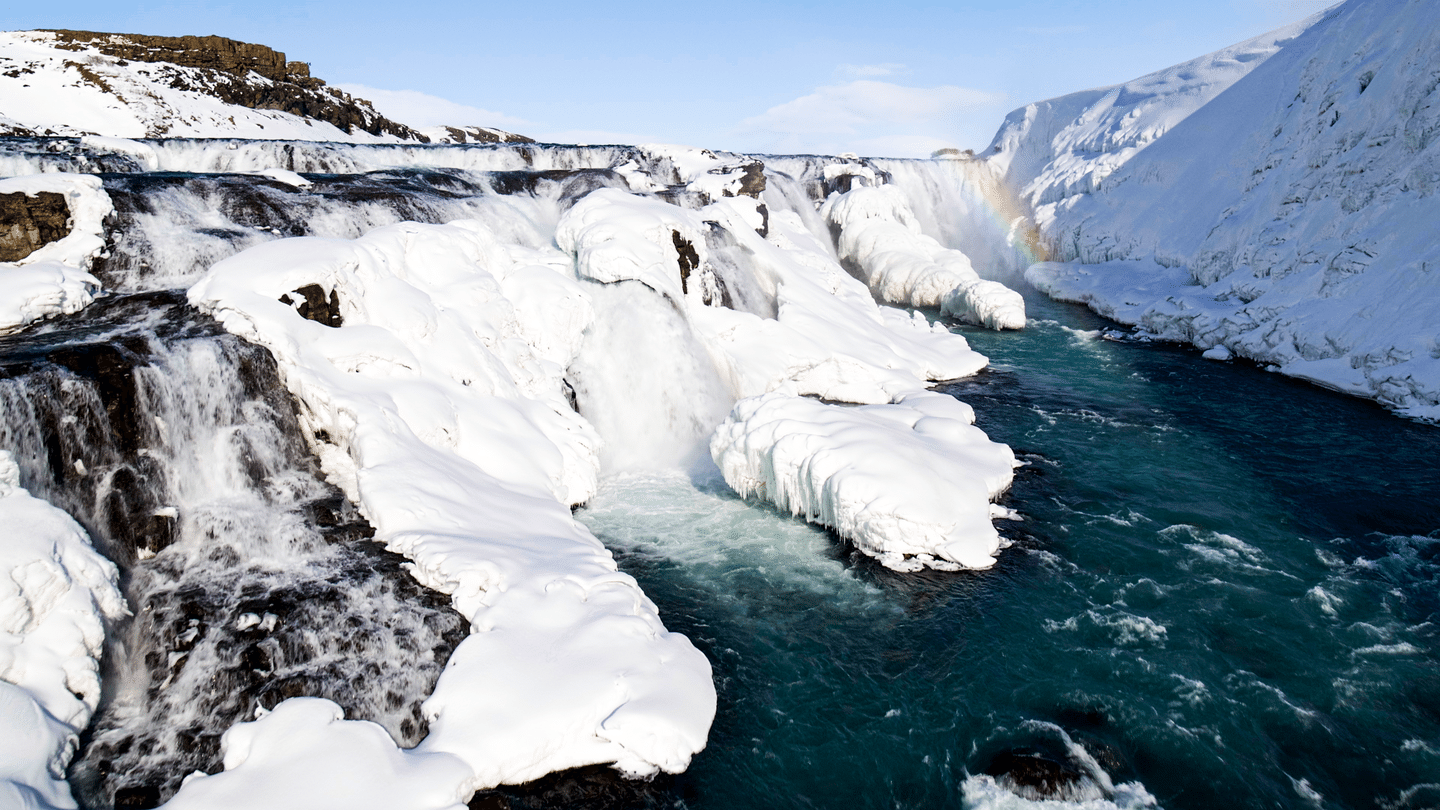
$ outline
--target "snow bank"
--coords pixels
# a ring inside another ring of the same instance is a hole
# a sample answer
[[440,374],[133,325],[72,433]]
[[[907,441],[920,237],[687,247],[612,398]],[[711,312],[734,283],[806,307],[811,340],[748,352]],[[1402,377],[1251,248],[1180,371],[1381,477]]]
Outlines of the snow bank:
[[931,326],[923,316],[877,305],[864,285],[848,275],[793,211],[772,212],[765,238],[746,226],[754,204],[737,198],[721,200],[703,210],[738,243],[757,282],[770,296],[773,318],[725,308],[691,308],[690,319],[710,350],[719,370],[737,399],[765,393],[786,385],[797,394],[811,394],[833,402],[884,403],[926,387],[927,382],[970,376],[986,366],[987,359],[970,349],[965,339],[939,325]]
[[839,256],[859,270],[874,293],[884,301],[914,307],[938,307],[948,314],[996,329],[1022,329],[1025,324],[1023,297],[998,282],[980,279],[963,252],[947,248],[923,233],[902,192],[893,186],[855,188],[827,199],[820,211],[837,235]]
[[974,424],[973,410],[952,397],[929,392],[910,393],[892,404],[840,407],[778,392],[740,401],[712,439],[712,452],[728,483],[743,495],[758,495],[793,513],[830,526],[888,567],[903,571],[991,567],[1001,543],[991,518],[1007,514],[989,503],[1010,485],[1016,460],[1008,447],[992,442]]
[[[598,438],[563,399],[561,375],[591,317],[584,292],[552,267],[530,263],[538,254],[502,245],[478,222],[441,226],[403,224],[377,230],[358,240],[294,239],[262,245],[218,264],[189,296],[232,331],[273,351],[328,474],[354,498],[377,529],[376,539],[413,560],[416,579],[451,596],[455,607],[471,621],[474,634],[458,647],[426,706],[431,732],[415,754],[454,754],[469,768],[462,792],[588,764],[609,763],[632,775],[682,770],[703,746],[716,703],[708,662],[683,637],[665,632],[654,606],[597,540],[571,518],[567,505],[587,500],[596,487]],[[335,328],[304,319],[280,297],[309,284],[319,284],[338,306],[344,325]],[[549,334],[546,351],[532,349],[526,335]],[[198,778],[176,796],[185,802],[207,780]],[[263,781],[268,766],[236,770]]]
[[112,210],[110,199],[103,190],[101,180],[93,175],[45,174],[0,179],[0,194],[21,193],[33,196],[41,192],[53,192],[64,196],[70,211],[70,233],[63,238],[42,247],[17,262],[0,265],[0,335],[13,332],[32,322],[54,315],[74,313],[91,303],[101,285],[87,270],[90,262],[104,250],[103,220]]
[[128,613],[117,585],[118,573],[114,565],[92,549],[84,530],[65,513],[31,496],[19,487],[19,469],[8,452],[0,451],[0,525],[5,540],[0,545],[0,803],[17,807],[74,808],[64,771],[100,698],[99,659],[102,652],[106,620],[118,620]]
[[341,707],[328,700],[301,697],[287,700],[255,721],[234,726],[222,738],[224,771],[214,776],[190,779],[166,807],[172,810],[195,808],[274,808],[296,806],[342,810],[391,810],[395,808],[424,808],[428,810],[460,810],[470,796],[462,788],[471,776],[465,763],[450,754],[413,752],[399,749],[380,725],[363,721],[344,721]]
[[[1440,288],[1431,277],[1440,265],[1440,94],[1432,77],[1440,70],[1440,6],[1420,0],[1353,0],[1271,36],[1278,50],[1125,161],[1093,189],[1038,208],[1037,217],[1056,257],[1095,266],[1038,269],[1030,275],[1044,288],[1086,301],[1156,335],[1210,349],[1217,346],[1294,376],[1368,397],[1409,416],[1440,420]],[[1151,103],[1181,97],[1169,92]]]

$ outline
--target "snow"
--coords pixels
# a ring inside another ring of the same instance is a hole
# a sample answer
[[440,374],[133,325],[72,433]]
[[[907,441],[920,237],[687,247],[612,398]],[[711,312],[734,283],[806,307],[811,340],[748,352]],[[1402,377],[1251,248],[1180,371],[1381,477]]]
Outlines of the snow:
[[398,750],[384,729],[376,723],[343,720],[343,710],[331,701],[315,698],[292,698],[252,722],[236,724],[222,736],[224,772],[212,777],[189,779],[175,797],[164,806],[172,810],[215,807],[234,808],[272,808],[294,806],[298,797],[305,796],[305,807],[344,810],[389,810],[396,807],[458,810],[470,796],[459,788],[469,779],[468,767],[454,755]]
[[711,450],[728,483],[742,495],[761,495],[785,510],[832,527],[863,551],[895,570],[986,568],[992,566],[1001,541],[993,525],[990,501],[1010,486],[1015,460],[1009,447],[992,442],[976,427],[970,407],[944,394],[917,391],[892,404],[839,407],[808,398],[776,392],[740,401],[712,439]]
[[[860,187],[828,198],[820,211],[838,235],[839,255],[859,268],[871,289],[882,301],[914,307],[939,307],[945,313],[995,329],[1023,329],[1025,322],[1023,297],[999,282],[980,279],[964,252],[943,247],[937,240],[924,234],[902,191],[892,185],[877,187]],[[827,178],[833,167],[826,167]]]
[[[1028,275],[1038,286],[1164,338],[1227,351],[1296,377],[1376,400],[1402,414],[1440,421],[1440,288],[1431,277],[1440,264],[1440,137],[1440,108],[1433,76],[1440,67],[1440,6],[1420,0],[1353,0],[1274,34],[1243,71],[1220,58],[1236,48],[1172,69],[1220,92],[1186,93],[1187,84],[1139,80],[1153,87],[1137,121],[1170,104],[1189,113],[1137,150],[1103,139],[1109,115],[1098,101],[1070,97],[1078,107],[1056,118],[1077,121],[1067,135],[1051,137],[1045,127],[1011,121],[997,138],[993,167],[1011,174],[1028,200],[1053,257],[1076,264],[1040,266]],[[1080,146],[1068,152],[1071,141],[1105,151],[1082,167]],[[1063,179],[1089,172],[1095,182]]]
[[1097,191],[1110,174],[1201,107],[1249,73],[1321,18],[1318,14],[1297,23],[1119,85],[1087,90],[1031,104],[1013,111],[1006,118],[987,151],[985,163],[1031,207],[1040,223],[1046,223],[1062,209],[1065,198]]
[[[654,606],[597,540],[571,518],[568,505],[585,501],[596,488],[598,439],[563,399],[560,376],[589,319],[578,283],[544,266],[521,263],[480,222],[464,221],[446,226],[403,224],[377,230],[358,240],[288,239],[258,247],[221,263],[190,292],[192,303],[214,313],[228,329],[271,349],[302,409],[327,473],[354,498],[377,529],[376,538],[414,561],[414,574],[424,585],[448,594],[475,632],[458,647],[425,708],[432,730],[417,752],[454,754],[469,767],[463,790],[525,781],[555,770],[608,761],[635,775],[682,770],[703,744],[716,705],[709,664],[683,637],[665,631]],[[335,329],[302,319],[278,297],[307,283],[318,283],[338,294],[345,325]],[[529,347],[524,334],[558,333],[543,355]],[[523,289],[524,307],[513,307],[505,289]],[[521,329],[521,316],[544,319]]]
[[6,541],[0,545],[0,801],[9,806],[75,808],[64,778],[65,769],[100,698],[99,660],[104,642],[104,622],[121,619],[128,612],[117,585],[118,573],[114,565],[93,550],[84,531],[65,513],[31,496],[19,486],[19,469],[8,452],[0,451],[0,526]]
[[0,179],[0,194],[21,193],[32,196],[44,191],[61,194],[69,205],[71,232],[63,238],[40,248],[15,263],[0,263],[0,278],[3,282],[3,291],[0,295],[0,335],[13,332],[32,322],[54,315],[79,311],[91,302],[101,285],[87,270],[90,263],[105,248],[103,220],[113,209],[99,178],[92,175],[47,174]]

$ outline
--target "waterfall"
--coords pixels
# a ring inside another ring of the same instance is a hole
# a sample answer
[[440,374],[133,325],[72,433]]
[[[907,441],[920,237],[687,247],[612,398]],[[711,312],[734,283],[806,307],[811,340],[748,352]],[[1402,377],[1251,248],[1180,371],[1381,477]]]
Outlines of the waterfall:
[[403,745],[414,745],[427,731],[419,707],[467,625],[438,595],[420,588],[401,566],[402,559],[365,540],[373,531],[336,489],[322,480],[299,438],[293,410],[267,353],[223,333],[171,294],[108,298],[82,313],[0,342],[6,379],[0,381],[0,446],[14,454],[26,489],[65,508],[88,529],[99,548],[120,565],[133,618],[110,634],[102,702],[71,778],[86,806],[151,805],[170,796],[188,772],[219,769],[219,736],[229,727],[294,695],[321,695],[340,703],[352,716],[378,721]]
[[[944,180],[945,167],[831,158],[759,158],[675,147],[447,146],[165,140],[92,142],[55,138],[0,140],[0,172],[99,172],[112,209],[92,271],[107,292],[79,314],[40,322],[0,343],[0,448],[14,454],[26,489],[71,513],[118,566],[134,618],[110,630],[102,701],[69,772],[77,796],[87,807],[154,806],[176,794],[189,773],[222,771],[220,736],[240,722],[261,736],[331,712],[316,701],[264,716],[289,697],[328,698],[350,719],[380,723],[379,754],[462,772],[455,791],[532,779],[549,771],[608,762],[631,774],[682,770],[702,745],[715,708],[708,661],[685,639],[665,630],[654,606],[567,509],[592,495],[598,472],[710,467],[716,426],[734,419],[736,401],[768,393],[828,417],[849,403],[909,403],[809,443],[846,452],[869,445],[844,440],[894,421],[926,425],[925,444],[961,429],[962,413],[926,412],[916,395],[929,381],[968,375],[985,363],[958,335],[878,302],[841,266],[831,225],[817,211],[824,199],[888,182],[934,241],[962,241],[972,186]],[[950,565],[928,552],[885,551],[883,538],[862,547],[902,567]],[[984,523],[997,486],[966,493]],[[211,785],[263,784],[264,770],[230,779],[229,769]],[[779,438],[799,424],[780,421],[768,435]],[[548,617],[582,617],[585,632]],[[389,784],[426,779],[421,766]]]

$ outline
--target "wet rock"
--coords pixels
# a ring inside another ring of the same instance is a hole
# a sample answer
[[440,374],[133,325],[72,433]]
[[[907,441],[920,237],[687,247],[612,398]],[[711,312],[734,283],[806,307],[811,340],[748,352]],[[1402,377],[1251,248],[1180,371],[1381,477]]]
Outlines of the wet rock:
[[49,354],[49,361],[94,382],[122,452],[131,454],[137,451],[141,442],[141,423],[138,410],[139,405],[134,375],[135,366],[146,363],[149,353],[148,344],[141,338],[121,338],[111,342],[89,344],[60,348]]
[[23,259],[41,247],[67,236],[70,232],[69,209],[64,196],[54,192],[40,192],[32,196],[19,192],[0,195],[0,262],[14,262]]
[[1061,756],[1028,748],[1020,748],[1004,751],[994,756],[984,772],[995,777],[998,783],[1020,796],[1032,800],[1071,799],[1084,792],[1086,787],[1092,785],[1087,774]]
[[115,796],[115,810],[148,810],[159,806],[161,799],[159,787],[152,785],[130,786],[117,790]]
[[677,231],[672,231],[672,242],[677,252],[677,261],[681,277],[682,291],[688,295],[688,281],[691,273],[699,267],[700,262],[698,253],[690,241],[685,238]]
[[610,767],[597,765],[556,772],[526,784],[501,787],[476,793],[467,805],[470,810],[538,810],[561,807],[571,810],[630,810],[684,806],[688,785],[683,776],[660,775],[652,779],[627,779]]

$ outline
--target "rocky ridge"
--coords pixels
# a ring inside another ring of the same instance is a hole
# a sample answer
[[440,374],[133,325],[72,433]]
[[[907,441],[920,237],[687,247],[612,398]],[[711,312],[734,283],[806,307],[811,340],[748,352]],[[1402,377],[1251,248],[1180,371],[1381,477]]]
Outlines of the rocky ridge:
[[483,127],[443,127],[421,131],[382,115],[368,100],[351,95],[310,74],[310,65],[269,47],[216,36],[157,36],[65,30],[0,33],[0,136],[69,136],[89,134],[130,138],[185,137],[247,137],[313,140],[407,141],[421,143],[485,143],[527,141],[523,136]]

